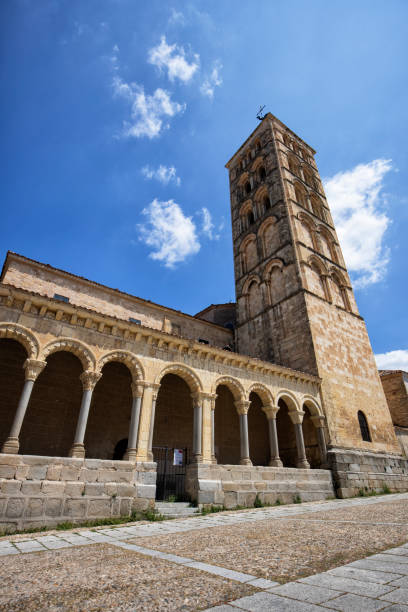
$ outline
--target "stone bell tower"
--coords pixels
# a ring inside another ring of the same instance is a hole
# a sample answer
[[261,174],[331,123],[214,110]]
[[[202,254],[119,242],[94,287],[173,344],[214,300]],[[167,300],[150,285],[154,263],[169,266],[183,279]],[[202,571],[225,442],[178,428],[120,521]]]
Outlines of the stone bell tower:
[[[236,340],[238,352],[322,377],[322,391],[331,443],[335,446],[395,452],[399,450],[364,322],[358,311],[350,281],[314,157],[315,151],[269,112],[226,165],[229,171],[237,308]],[[370,442],[362,439],[359,423],[359,412],[363,412],[368,423]]]

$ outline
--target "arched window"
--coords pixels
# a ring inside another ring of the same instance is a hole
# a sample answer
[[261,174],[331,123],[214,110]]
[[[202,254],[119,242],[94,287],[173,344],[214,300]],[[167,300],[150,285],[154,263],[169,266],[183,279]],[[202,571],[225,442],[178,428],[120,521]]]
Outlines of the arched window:
[[264,167],[262,165],[259,170],[259,177],[261,181],[264,181],[266,177],[266,171]]
[[247,215],[248,226],[254,223],[255,221],[255,219],[253,211],[251,210]]
[[265,196],[263,200],[264,211],[266,211],[270,209],[271,208],[271,204],[269,196]]
[[360,427],[361,432],[362,440],[367,442],[371,442],[371,437],[366,417],[362,411],[358,411],[358,419]]
[[245,188],[245,193],[248,194],[251,192],[251,186],[249,180],[247,183],[246,181]]

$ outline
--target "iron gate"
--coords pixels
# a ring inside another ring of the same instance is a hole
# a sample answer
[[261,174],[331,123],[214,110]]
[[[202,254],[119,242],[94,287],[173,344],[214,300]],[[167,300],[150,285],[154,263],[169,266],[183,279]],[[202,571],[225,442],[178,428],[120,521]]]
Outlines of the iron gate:
[[[156,499],[160,501],[165,501],[170,497],[175,498],[174,501],[190,501],[185,491],[185,484],[186,466],[189,462],[189,448],[177,449],[166,447],[153,447],[153,452],[154,460],[157,464]],[[179,452],[175,455],[175,451],[182,451],[182,458]],[[181,464],[175,464],[181,458]]]

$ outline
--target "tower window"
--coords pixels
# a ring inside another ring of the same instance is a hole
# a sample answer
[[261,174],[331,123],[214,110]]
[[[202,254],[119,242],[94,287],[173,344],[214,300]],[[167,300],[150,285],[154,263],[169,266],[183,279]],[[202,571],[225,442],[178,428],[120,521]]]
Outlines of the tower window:
[[267,196],[266,195],[263,201],[264,209],[266,211],[270,209],[271,207],[271,205],[270,198]]
[[255,219],[253,211],[250,211],[247,216],[248,224],[251,225],[255,222]]
[[142,320],[138,319],[132,317],[129,317],[129,321],[132,323],[136,324],[141,325],[141,321]]
[[362,411],[358,411],[358,419],[360,427],[361,432],[362,440],[367,442],[371,442],[371,437],[368,426],[367,420],[363,412]]
[[69,303],[69,297],[58,294],[54,294],[54,299],[67,303]]
[[205,339],[201,338],[199,338],[198,341],[200,343],[208,345],[209,343],[209,341]]
[[249,182],[248,181],[245,185],[245,190],[246,194],[249,194],[251,191],[251,186]]
[[262,166],[259,171],[259,176],[261,181],[265,180],[266,176],[266,171],[264,167]]

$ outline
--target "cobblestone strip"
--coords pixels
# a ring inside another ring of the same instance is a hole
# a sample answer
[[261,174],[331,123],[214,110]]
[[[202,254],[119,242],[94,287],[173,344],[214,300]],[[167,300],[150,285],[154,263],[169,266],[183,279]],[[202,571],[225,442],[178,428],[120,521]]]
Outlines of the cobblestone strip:
[[[88,545],[99,542],[114,544],[120,541],[138,537],[150,537],[193,530],[206,529],[219,526],[225,526],[242,523],[272,519],[286,519],[316,512],[343,509],[341,508],[384,503],[394,500],[408,500],[408,493],[386,495],[385,497],[359,498],[321,502],[311,502],[298,506],[273,507],[235,512],[228,514],[210,515],[157,523],[98,529],[94,531],[86,530],[64,532],[60,534],[28,537],[20,540],[0,540],[0,556],[23,553],[56,549],[71,546]],[[323,522],[327,519],[309,519]],[[395,523],[380,523],[386,525]]]
[[204,612],[231,612],[236,609],[260,612],[272,610],[279,612],[321,612],[325,609],[337,610],[347,612],[362,611],[367,612],[383,610],[390,612],[408,612],[408,544],[401,546],[334,569],[289,583],[264,590],[253,595],[241,598],[223,605],[209,608]]

